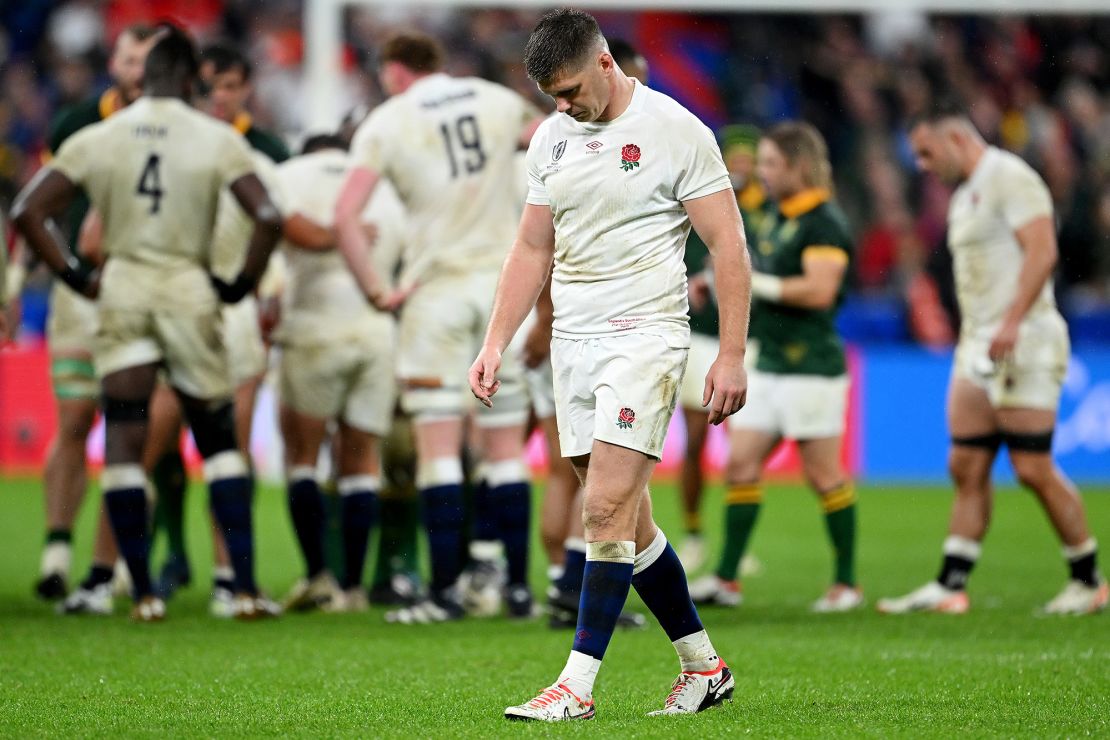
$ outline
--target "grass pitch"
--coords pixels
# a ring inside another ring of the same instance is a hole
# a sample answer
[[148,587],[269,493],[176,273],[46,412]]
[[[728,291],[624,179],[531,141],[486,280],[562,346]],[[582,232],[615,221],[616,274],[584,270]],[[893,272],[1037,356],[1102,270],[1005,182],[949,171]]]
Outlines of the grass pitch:
[[[883,617],[873,612],[814,616],[806,608],[823,590],[831,569],[821,516],[811,496],[798,487],[771,485],[752,546],[766,570],[746,583],[746,604],[738,610],[702,610],[713,641],[737,674],[734,702],[696,717],[646,718],[645,713],[660,706],[678,669],[673,650],[657,625],[638,633],[617,633],[598,682],[596,721],[562,726],[511,725],[500,717],[503,706],[526,700],[555,677],[570,647],[570,632],[551,632],[541,622],[469,621],[431,628],[385,625],[380,608],[366,615],[291,615],[274,622],[243,624],[211,620],[205,613],[210,555],[203,515],[206,496],[195,485],[190,496],[190,543],[197,583],[170,603],[169,620],[159,625],[131,624],[122,601],[112,618],[60,618],[30,596],[38,560],[43,518],[39,483],[30,479],[0,479],[0,690],[0,735],[253,736],[257,735],[426,737],[602,734],[627,737],[824,736],[1104,736],[1110,733],[1110,615],[1063,619],[1036,618],[1033,612],[1064,584],[1065,572],[1054,537],[1032,498],[1008,489],[999,492],[993,529],[971,585],[972,614]],[[944,488],[868,487],[861,492],[859,571],[869,601],[916,587],[935,574],[950,498]],[[266,487],[258,496],[259,579],[265,589],[280,597],[301,567],[280,490]],[[1110,544],[1110,491],[1087,489],[1086,501],[1096,537]],[[674,485],[655,485],[656,516],[675,541],[681,538]],[[85,572],[93,522],[93,494],[78,528],[74,574]],[[704,510],[714,551],[719,539],[720,491],[712,489]],[[537,554],[533,567],[537,592],[541,592],[543,564]]]

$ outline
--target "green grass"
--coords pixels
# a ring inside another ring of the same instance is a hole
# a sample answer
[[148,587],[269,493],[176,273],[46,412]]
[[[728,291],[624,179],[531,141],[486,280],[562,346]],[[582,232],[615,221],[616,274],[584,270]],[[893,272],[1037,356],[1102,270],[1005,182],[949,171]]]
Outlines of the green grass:
[[[367,615],[294,615],[261,624],[226,623],[205,616],[207,589],[196,585],[171,603],[170,619],[159,625],[135,625],[125,618],[59,618],[30,597],[41,540],[42,507],[36,482],[8,479],[0,486],[0,735],[230,736],[249,735],[454,737],[602,733],[631,737],[772,735],[779,736],[1069,736],[1110,734],[1110,622],[1106,616],[1049,620],[1032,615],[1065,581],[1059,550],[1046,521],[1030,496],[1006,490],[999,494],[993,531],[971,585],[972,613],[963,617],[928,615],[884,619],[870,610],[851,615],[815,616],[806,607],[822,591],[831,568],[816,502],[799,488],[772,486],[752,548],[765,563],[765,574],[747,581],[747,602],[739,611],[705,610],[703,616],[715,644],[738,676],[734,703],[696,717],[661,720],[643,716],[661,704],[678,664],[659,627],[616,635],[598,682],[598,720],[569,726],[511,726],[499,716],[504,705],[527,699],[561,669],[572,637],[548,631],[543,624],[485,620],[429,627],[386,626],[378,609]],[[934,576],[950,498],[943,488],[871,487],[861,491],[861,575],[869,600],[907,590]],[[263,587],[280,596],[295,578],[298,562],[280,491],[269,487],[258,497],[259,573]],[[210,565],[206,532],[199,525],[205,496],[193,489],[191,546],[202,583]],[[1110,543],[1110,491],[1087,491],[1086,501],[1096,536]],[[656,488],[657,515],[667,531],[678,534],[674,486],[660,483]],[[86,506],[77,540],[76,573],[86,569],[93,506]],[[715,546],[720,492],[713,490],[705,509]],[[536,585],[541,584],[543,563],[536,560]]]

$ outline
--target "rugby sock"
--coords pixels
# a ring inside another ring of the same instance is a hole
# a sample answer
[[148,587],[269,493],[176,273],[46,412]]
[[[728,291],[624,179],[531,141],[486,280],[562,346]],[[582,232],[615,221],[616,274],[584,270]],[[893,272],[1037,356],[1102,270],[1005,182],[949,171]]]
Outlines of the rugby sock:
[[587,543],[587,557],[584,570],[583,585],[573,650],[601,660],[609,643],[630,589],[635,558],[635,543],[631,541],[602,541]]
[[648,608],[656,618],[678,652],[684,671],[708,671],[716,667],[716,655],[708,641],[702,624],[689,594],[686,575],[677,554],[668,542],[662,530],[658,530],[655,538],[644,550],[635,556],[632,585]]
[[854,487],[849,481],[823,493],[821,498],[830,540],[835,553],[834,576],[834,583],[855,587],[856,497]]
[[702,527],[700,511],[685,511],[683,515],[686,532],[691,535],[700,535]]
[[86,578],[81,582],[80,587],[85,590],[91,590],[100,585],[109,583],[113,580],[114,570],[114,566],[97,565],[93,565],[90,570]]
[[724,581],[733,581],[737,579],[739,565],[745,552],[757,519],[763,496],[762,487],[757,483],[730,484],[726,496],[726,507],[725,542],[716,575]]
[[389,587],[392,576],[398,572],[417,573],[418,563],[416,558],[417,544],[417,523],[419,519],[419,500],[414,497],[409,498],[381,497],[379,503],[379,521],[378,556],[374,568],[373,589]]
[[311,466],[294,466],[289,471],[287,489],[288,504],[295,533],[306,564],[306,574],[308,578],[314,577],[325,569],[324,537],[325,511],[323,498],[315,478],[315,469]]
[[133,586],[133,596],[136,600],[152,594],[149,560],[150,537],[148,527],[146,476],[140,464],[107,464],[101,475],[101,484],[104,491],[104,501],[108,516],[120,553],[126,562]]
[[1074,547],[1064,546],[1064,553],[1069,565],[1071,579],[1079,581],[1091,588],[1098,586],[1100,581],[1097,571],[1097,543],[1094,538],[1089,538],[1084,542]]
[[223,534],[235,577],[235,591],[253,596],[258,594],[254,576],[254,550],[251,506],[253,494],[253,484],[241,454],[235,450],[226,450],[204,460],[204,472],[210,495],[210,507]]
[[498,542],[500,538],[499,522],[492,490],[486,474],[487,468],[484,464],[480,464],[474,468],[471,489],[472,493],[471,506],[472,533],[473,541],[488,543]]
[[352,588],[361,586],[370,533],[373,527],[377,505],[377,493],[380,488],[380,478],[375,475],[354,475],[340,478],[338,488],[342,502],[342,521],[344,556],[344,588]]
[[43,551],[40,564],[40,573],[44,576],[57,573],[68,576],[71,564],[72,552],[71,542],[72,534],[69,530],[59,529],[55,529],[47,531],[46,542]]
[[527,584],[528,557],[530,530],[531,492],[527,477],[527,468],[522,458],[491,462],[487,466],[487,477],[494,512],[498,517],[499,528],[507,560],[509,585]]
[[577,651],[572,651],[560,677],[560,683],[564,684],[573,694],[581,700],[585,700],[591,696],[596,677],[601,664],[601,660]]
[[586,560],[587,544],[583,538],[571,537],[564,542],[565,552],[563,574],[556,585],[560,590],[575,593],[582,591],[583,576]]
[[213,584],[214,588],[224,589],[228,591],[235,591],[234,572],[230,566],[215,566],[213,570]]
[[946,538],[943,548],[944,557],[941,571],[936,580],[944,587],[953,590],[963,590],[966,586],[968,578],[981,552],[981,547],[980,543],[965,537],[951,535]]
[[423,507],[423,518],[428,540],[431,561],[432,589],[437,592],[452,586],[460,575],[463,538],[463,474],[461,460],[455,456],[432,460],[418,467],[418,481]]
[[173,450],[162,456],[155,465],[151,477],[156,492],[155,527],[164,531],[167,538],[168,558],[186,559],[185,543],[184,506],[187,478],[183,458],[178,450]]

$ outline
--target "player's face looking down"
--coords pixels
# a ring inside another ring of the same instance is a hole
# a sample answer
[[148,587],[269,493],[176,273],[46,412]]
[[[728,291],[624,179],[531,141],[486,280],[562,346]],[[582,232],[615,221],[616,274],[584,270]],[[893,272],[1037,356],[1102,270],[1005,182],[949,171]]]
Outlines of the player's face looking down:
[[612,95],[611,84],[614,74],[618,69],[608,51],[604,50],[590,58],[576,70],[572,69],[558,74],[546,84],[539,85],[541,91],[555,100],[558,112],[567,114],[579,122],[585,123],[599,120],[609,105]]
[[916,164],[921,171],[933,173],[944,182],[951,185],[961,182],[965,178],[960,143],[961,131],[954,125],[943,123],[936,124],[922,123],[914,127],[910,134],[910,143],[914,152]]
[[200,69],[200,78],[207,93],[203,107],[211,115],[230,124],[244,109],[251,92],[251,85],[244,77],[243,70],[236,67],[217,73],[214,62],[205,62]]
[[125,31],[118,38],[109,65],[110,76],[128,105],[142,94],[144,63],[148,52],[157,38],[153,37],[141,42],[130,33]]
[[792,164],[778,146],[771,139],[764,138],[758,144],[756,170],[769,196],[774,200],[782,200],[805,188],[804,172],[806,163],[799,161]]

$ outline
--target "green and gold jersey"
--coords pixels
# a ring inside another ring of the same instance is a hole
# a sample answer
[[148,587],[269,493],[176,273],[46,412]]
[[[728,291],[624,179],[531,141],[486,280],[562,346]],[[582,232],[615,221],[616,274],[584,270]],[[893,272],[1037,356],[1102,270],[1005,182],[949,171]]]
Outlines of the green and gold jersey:
[[[60,111],[52,121],[49,128],[47,142],[51,158],[57,153],[63,143],[75,133],[88,126],[103,121],[126,105],[116,88],[110,88],[101,95],[69,106]],[[92,268],[76,253],[80,229],[89,208],[89,201],[83,190],[79,190],[62,216],[60,226],[65,237],[66,244],[85,267]]]
[[[845,216],[832,201],[828,190],[810,188],[766,210],[750,248],[754,271],[785,278],[802,275],[805,256],[821,256],[849,262],[854,248]],[[806,309],[753,298],[751,313],[750,335],[759,345],[757,370],[779,374],[802,374],[834,377],[846,373],[843,346],[834,326],[835,315],[846,291],[842,282],[835,306],[828,309]]]
[[[747,242],[751,244],[755,238],[754,227],[760,222],[764,208],[764,195],[762,189],[756,181],[752,180],[736,194],[745,229]],[[710,254],[707,246],[692,228],[685,247],[684,260],[688,278],[704,270],[707,266]],[[699,311],[689,308],[690,328],[691,332],[715,337],[719,336],[719,317],[717,305],[710,302]]]
[[239,133],[243,135],[251,148],[265,155],[276,164],[280,164],[290,158],[290,153],[286,145],[279,137],[265,129],[261,129],[254,125],[253,117],[249,113],[244,111],[237,115],[231,124]]

